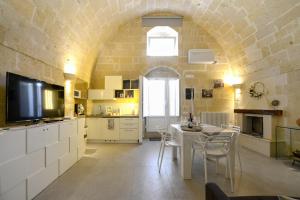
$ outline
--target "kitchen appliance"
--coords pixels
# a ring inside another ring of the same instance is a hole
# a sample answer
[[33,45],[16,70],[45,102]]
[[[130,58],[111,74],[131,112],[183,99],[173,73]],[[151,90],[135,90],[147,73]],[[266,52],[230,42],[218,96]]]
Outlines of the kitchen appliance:
[[79,90],[74,90],[74,98],[81,98],[81,91]]
[[8,72],[6,74],[6,122],[35,121],[40,120],[45,118],[50,119],[56,118],[56,119],[64,117],[64,87],[62,86],[51,84],[35,79],[30,78],[12,73]]
[[74,108],[75,114],[79,115],[83,115],[84,113],[84,109],[85,111],[83,104],[75,104],[75,110]]

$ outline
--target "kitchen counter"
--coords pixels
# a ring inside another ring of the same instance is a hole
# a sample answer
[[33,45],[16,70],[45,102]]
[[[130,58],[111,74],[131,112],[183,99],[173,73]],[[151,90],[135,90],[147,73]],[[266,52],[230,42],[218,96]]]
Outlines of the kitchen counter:
[[115,116],[105,115],[88,115],[85,117],[90,118],[137,118],[140,116],[136,115],[119,115]]

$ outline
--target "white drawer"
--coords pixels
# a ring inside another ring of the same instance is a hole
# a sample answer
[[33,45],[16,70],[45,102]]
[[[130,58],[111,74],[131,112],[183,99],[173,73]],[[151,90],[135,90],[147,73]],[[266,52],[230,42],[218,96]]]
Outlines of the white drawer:
[[41,169],[45,168],[45,149],[40,149],[40,150],[33,152],[27,155],[28,161],[28,170],[27,175],[31,176],[29,175],[36,173],[36,172],[41,170]]
[[120,123],[134,123],[138,124],[139,120],[138,118],[120,118]]
[[[46,146],[46,166],[48,166],[52,164],[53,162],[57,161],[60,156],[61,156],[60,153],[60,145],[62,144],[58,143],[54,143],[56,144],[53,144]],[[66,151],[67,153],[67,150]]]
[[52,144],[57,142],[58,140],[58,126],[56,125],[52,125],[54,126],[43,126],[27,129],[27,153],[30,153],[39,149],[43,148],[48,144]]
[[51,126],[47,126],[46,136],[46,140],[45,144],[48,145],[54,144],[58,142],[58,140],[59,130],[58,125],[49,125]]
[[138,138],[138,129],[120,129],[120,140],[137,140]]
[[138,122],[139,122],[137,118],[121,118],[120,121],[120,128],[129,129],[138,128],[139,124]]
[[77,152],[71,152],[69,153],[64,155],[60,158],[59,159],[59,175],[61,175],[66,171],[74,164],[76,163],[77,159]]
[[26,154],[26,131],[25,129],[23,130],[17,130],[11,131],[11,130],[3,132],[0,136],[0,164],[1,164],[10,160],[12,160],[16,158]]
[[28,165],[27,166],[28,161],[28,157],[26,156],[22,156],[24,157],[21,157],[6,163],[0,166],[0,178],[1,176],[0,183],[0,194],[4,193],[9,190],[13,188],[18,184],[25,180],[27,175],[27,171]]
[[59,136],[59,140],[64,140],[64,139],[72,136],[76,136],[77,134],[77,125],[76,120],[72,120],[70,121],[64,122],[60,124]]
[[27,178],[27,189],[28,199],[32,199],[38,194],[52,182],[58,177],[58,161],[57,161],[52,164],[41,170],[35,174]]
[[12,189],[2,194],[0,194],[0,199],[3,200],[26,200],[26,180],[24,180]]
[[27,129],[27,153],[30,153],[34,151],[42,148],[45,147],[46,140],[46,136],[45,134],[47,130],[47,128],[45,127],[35,127],[37,128],[33,128]]

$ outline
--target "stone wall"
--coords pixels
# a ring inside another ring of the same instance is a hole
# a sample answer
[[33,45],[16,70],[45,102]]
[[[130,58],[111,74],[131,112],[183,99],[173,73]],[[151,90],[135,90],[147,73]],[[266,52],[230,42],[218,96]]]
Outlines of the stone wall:
[[6,94],[5,90],[6,84],[6,72],[10,72],[37,79],[45,81],[51,83],[65,86],[66,91],[65,114],[71,116],[73,115],[74,103],[73,104],[74,99],[70,96],[73,86],[72,82],[65,84],[64,76],[63,75],[63,71],[59,69],[49,65],[35,58],[0,44],[0,127],[5,126],[5,110]]
[[[179,57],[152,57],[146,56],[146,49],[147,33],[152,27],[142,27],[141,22],[141,18],[137,18],[121,26],[112,38],[112,40],[108,41],[98,57],[97,63],[92,74],[91,83],[91,88],[104,88],[104,75],[123,75],[123,79],[137,79],[139,75],[144,75],[153,68],[162,66],[165,67],[170,67],[174,69],[181,75],[182,90],[182,112],[189,112],[190,106],[189,101],[184,100],[184,87],[194,87],[196,96],[195,101],[195,110],[197,115],[201,111],[216,111],[233,112],[233,92],[232,88],[226,85],[225,88],[215,89],[213,98],[201,98],[202,89],[209,89],[213,87],[213,79],[223,79],[226,73],[231,70],[227,62],[227,59],[223,50],[214,39],[204,30],[199,26],[192,22],[191,18],[185,17],[183,23],[183,27],[173,27],[179,34]],[[196,48],[212,48],[216,55],[217,64],[211,64],[207,65],[201,64],[194,65],[188,64],[187,60],[188,50]],[[189,78],[186,75],[194,74],[194,78]]]

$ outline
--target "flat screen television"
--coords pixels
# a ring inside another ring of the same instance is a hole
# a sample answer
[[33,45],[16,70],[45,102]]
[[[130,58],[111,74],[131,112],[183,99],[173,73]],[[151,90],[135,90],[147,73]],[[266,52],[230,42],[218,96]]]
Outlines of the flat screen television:
[[19,75],[13,73],[7,72],[6,77],[6,123],[14,122],[29,121],[40,120],[46,118],[64,118],[64,87],[62,86],[51,84],[38,80]]

